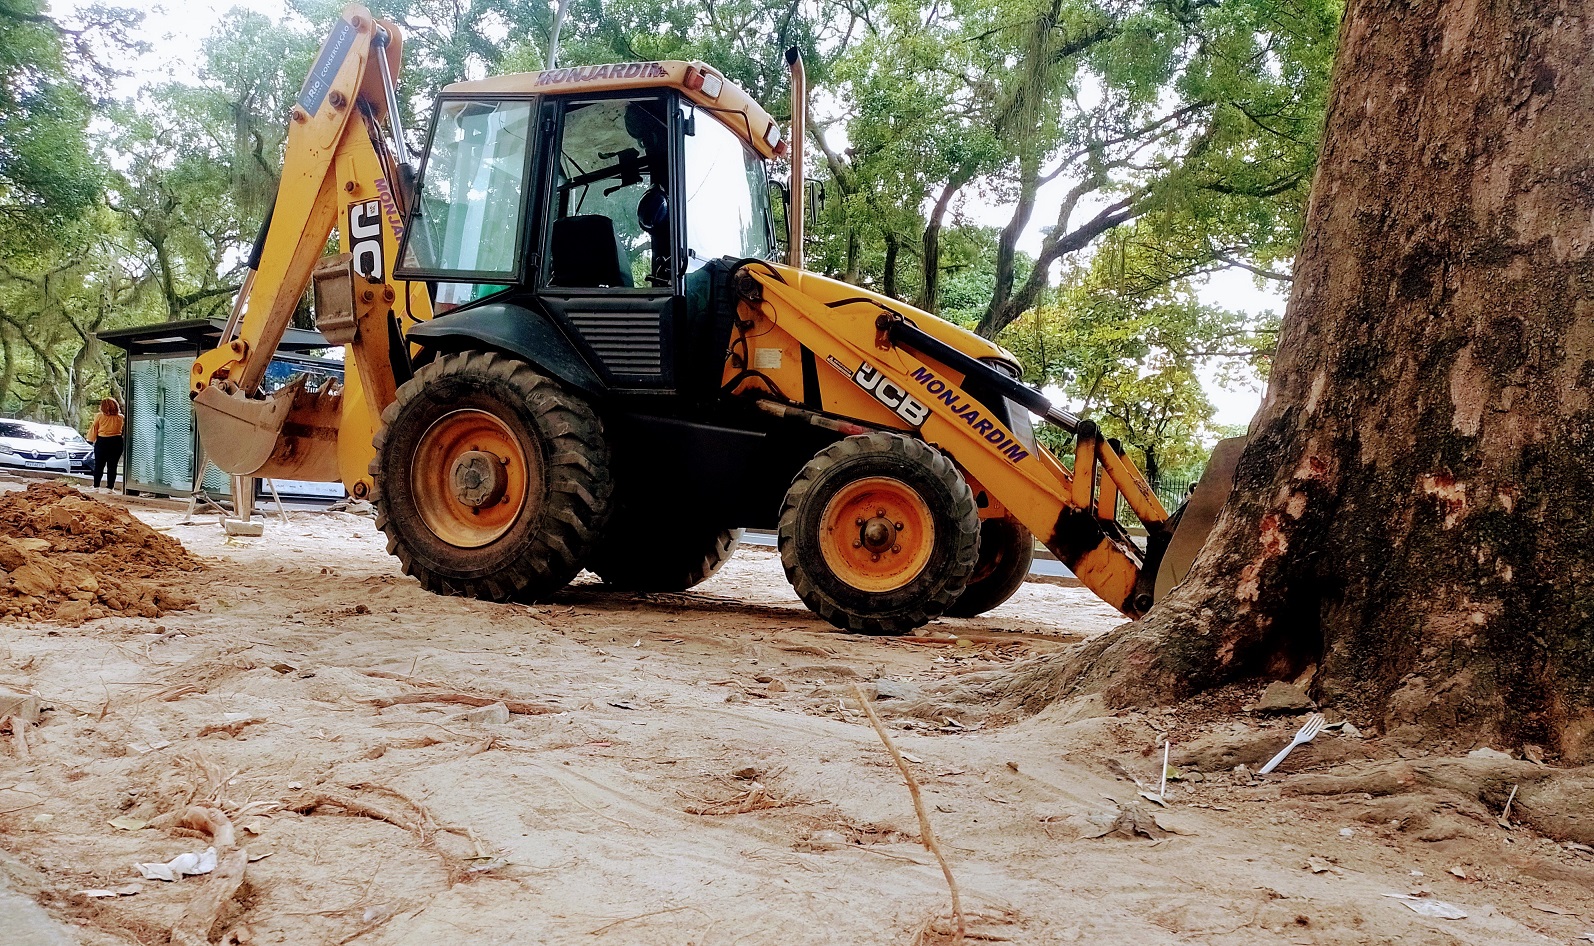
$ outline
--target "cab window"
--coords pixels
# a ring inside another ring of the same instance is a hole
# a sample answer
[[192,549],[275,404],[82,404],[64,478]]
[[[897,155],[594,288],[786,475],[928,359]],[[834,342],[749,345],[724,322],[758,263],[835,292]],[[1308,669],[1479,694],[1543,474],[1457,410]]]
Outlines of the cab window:
[[561,138],[556,151],[545,280],[551,287],[624,288],[668,287],[672,284],[668,198],[668,127],[662,98],[644,98],[577,100],[565,104]]

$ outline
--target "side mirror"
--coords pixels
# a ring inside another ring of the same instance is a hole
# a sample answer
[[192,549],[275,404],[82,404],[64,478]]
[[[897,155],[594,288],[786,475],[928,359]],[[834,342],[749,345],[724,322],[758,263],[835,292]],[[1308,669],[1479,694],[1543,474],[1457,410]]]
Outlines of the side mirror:
[[637,210],[638,223],[645,232],[652,234],[668,221],[668,200],[662,187],[654,186],[645,193],[639,202]]
[[806,211],[807,223],[810,228],[817,230],[820,218],[827,202],[827,193],[822,181],[810,181],[805,183]]

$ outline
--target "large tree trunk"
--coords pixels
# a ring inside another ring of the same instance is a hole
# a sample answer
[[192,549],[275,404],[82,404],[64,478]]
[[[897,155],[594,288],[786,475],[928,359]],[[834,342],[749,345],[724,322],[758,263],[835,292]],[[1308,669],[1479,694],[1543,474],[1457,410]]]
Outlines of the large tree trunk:
[[1342,30],[1325,138],[1275,366],[1227,507],[1187,581],[1143,619],[1094,646],[1086,661],[1031,672],[1023,682],[1030,701],[1093,690],[1122,705],[1151,692],[1171,699],[1236,678],[1292,675],[1316,663],[1313,696],[1392,733],[1504,744],[1538,742],[1572,762],[1594,762],[1594,345],[1594,13],[1585,2],[1351,0]]
[[882,293],[892,298],[900,298],[897,282],[897,266],[899,251],[899,240],[893,235],[888,232],[885,236],[885,248],[882,277]]

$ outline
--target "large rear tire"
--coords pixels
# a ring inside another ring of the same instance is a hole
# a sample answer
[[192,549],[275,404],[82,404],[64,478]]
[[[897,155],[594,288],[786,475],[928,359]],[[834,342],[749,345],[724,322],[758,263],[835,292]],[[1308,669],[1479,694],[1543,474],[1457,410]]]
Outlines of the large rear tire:
[[1034,539],[1029,530],[1015,519],[1004,516],[981,519],[979,556],[973,572],[962,594],[944,613],[953,617],[974,617],[996,608],[1010,598],[1024,582],[1031,568],[1034,552]]
[[523,362],[496,353],[466,352],[442,356],[417,371],[384,413],[371,464],[378,527],[388,536],[388,551],[429,591],[498,601],[543,599],[566,586],[589,557],[608,518],[613,485],[602,423],[587,404]]
[[905,634],[941,615],[962,592],[977,560],[980,530],[973,493],[949,459],[923,442],[895,434],[879,432],[845,438],[819,452],[801,471],[786,494],[779,520],[778,543],[784,570],[798,595],[810,609],[843,630],[872,634]]
[[744,530],[722,528],[703,522],[683,521],[683,517],[655,515],[625,507],[616,512],[600,547],[587,567],[602,578],[606,584],[620,590],[649,593],[684,591],[709,579],[732,557],[739,545]]

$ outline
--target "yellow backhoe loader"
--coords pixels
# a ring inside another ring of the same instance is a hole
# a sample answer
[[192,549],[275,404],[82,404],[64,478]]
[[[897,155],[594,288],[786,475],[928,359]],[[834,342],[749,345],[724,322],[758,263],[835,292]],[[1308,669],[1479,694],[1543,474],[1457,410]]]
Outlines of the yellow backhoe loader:
[[[354,497],[368,498],[402,568],[432,591],[498,600],[546,598],[587,567],[618,588],[680,591],[714,574],[748,527],[775,528],[783,567],[803,602],[838,627],[866,633],[904,633],[942,614],[975,615],[1001,604],[1024,580],[1037,537],[1094,592],[1130,617],[1150,608],[1173,527],[1152,489],[1115,443],[1022,383],[1015,358],[987,340],[893,299],[803,270],[805,90],[800,56],[788,52],[794,88],[791,138],[736,85],[704,62],[635,62],[557,69],[451,84],[436,100],[423,161],[414,167],[400,126],[397,91],[402,38],[396,25],[349,5],[324,44],[292,112],[281,184],[222,343],[194,363],[191,389],[204,447],[219,466],[236,475],[342,481]],[[264,371],[305,289],[313,284],[318,328],[347,354],[343,385],[260,393]],[[1071,470],[1035,440],[1032,414],[1073,435]],[[1117,521],[1120,495],[1149,533],[1143,550]],[[771,185],[768,164],[789,158],[789,185]],[[334,228],[341,254],[324,257]]]

